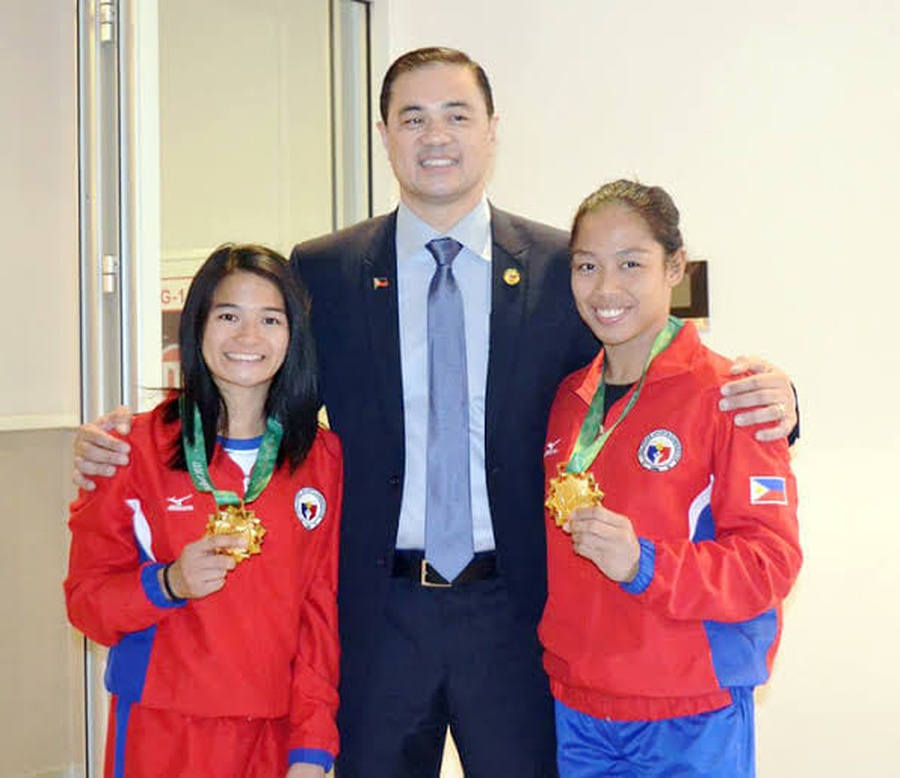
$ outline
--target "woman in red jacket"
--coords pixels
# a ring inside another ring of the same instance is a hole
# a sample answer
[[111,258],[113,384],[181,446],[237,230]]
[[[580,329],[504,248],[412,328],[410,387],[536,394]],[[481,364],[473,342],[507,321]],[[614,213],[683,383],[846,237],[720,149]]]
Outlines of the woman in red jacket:
[[684,275],[685,257],[676,206],[662,189],[618,180],[602,187],[584,200],[575,217],[571,239],[573,293],[581,316],[604,345],[592,364],[563,380],[551,410],[545,454],[549,595],[539,630],[556,705],[559,767],[562,778],[597,776],[750,776],[754,774],[753,688],[767,680],[780,635],[781,605],[802,565],[796,514],[797,496],[786,440],[763,443],[717,410],[721,385],[729,380],[731,363],[703,346],[693,325],[669,316],[672,290]]
[[193,279],[182,314],[179,337],[182,389],[152,411],[136,418],[130,438],[131,462],[91,492],[82,491],[71,507],[72,542],[65,591],[70,621],[92,639],[110,647],[105,683],[112,696],[106,758],[106,776],[205,776],[322,778],[339,750],[336,718],[339,651],[336,611],[338,536],[342,482],[342,457],[338,438],[317,426],[318,397],[308,298],[280,255],[259,245],[226,245],[214,252]]

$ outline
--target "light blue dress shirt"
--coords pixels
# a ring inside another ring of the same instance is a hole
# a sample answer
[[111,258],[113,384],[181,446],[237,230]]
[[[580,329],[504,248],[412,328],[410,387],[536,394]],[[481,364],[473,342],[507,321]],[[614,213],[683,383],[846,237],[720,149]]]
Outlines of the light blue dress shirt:
[[398,210],[396,238],[400,343],[405,433],[405,474],[396,548],[424,550],[428,403],[427,297],[429,285],[436,266],[435,260],[424,246],[429,240],[447,235],[464,246],[453,263],[453,273],[462,294],[464,307],[469,404],[470,472],[473,519],[473,540],[475,552],[493,550],[495,546],[488,500],[485,467],[485,407],[489,338],[492,243],[489,205],[484,197],[479,204],[446,233],[439,233],[401,203]]

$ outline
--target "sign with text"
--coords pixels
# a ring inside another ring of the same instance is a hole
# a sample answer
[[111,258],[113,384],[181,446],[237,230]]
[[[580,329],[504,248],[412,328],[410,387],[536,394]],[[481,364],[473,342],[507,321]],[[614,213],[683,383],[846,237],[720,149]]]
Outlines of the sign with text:
[[161,279],[162,341],[162,353],[164,386],[172,389],[180,384],[178,338],[178,331],[181,311],[183,307],[192,278],[191,276],[176,276]]

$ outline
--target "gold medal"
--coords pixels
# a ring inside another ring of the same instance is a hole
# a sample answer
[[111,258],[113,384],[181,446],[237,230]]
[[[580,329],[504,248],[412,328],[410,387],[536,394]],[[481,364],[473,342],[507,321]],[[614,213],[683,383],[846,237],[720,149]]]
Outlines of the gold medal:
[[248,559],[252,554],[261,554],[261,543],[266,531],[252,510],[248,510],[243,504],[240,505],[229,505],[221,507],[218,513],[210,515],[206,530],[206,536],[218,535],[243,536],[246,540],[246,548],[221,549],[220,553],[228,553],[238,562]]
[[548,496],[544,505],[553,513],[557,527],[561,527],[565,525],[571,513],[576,509],[582,507],[590,507],[599,505],[604,495],[590,472],[578,473],[571,473],[565,472],[565,463],[558,463],[558,475],[550,480]]

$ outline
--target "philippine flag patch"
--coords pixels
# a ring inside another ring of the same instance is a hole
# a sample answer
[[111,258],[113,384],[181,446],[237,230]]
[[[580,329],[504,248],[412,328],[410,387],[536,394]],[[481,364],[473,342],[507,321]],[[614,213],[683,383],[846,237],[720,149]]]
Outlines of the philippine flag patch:
[[770,476],[750,476],[750,500],[751,504],[771,504],[788,505],[786,489],[786,482],[784,477]]

